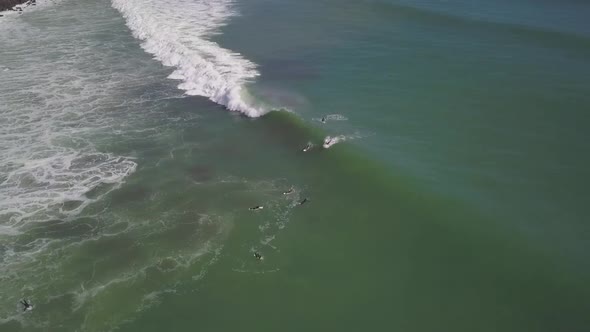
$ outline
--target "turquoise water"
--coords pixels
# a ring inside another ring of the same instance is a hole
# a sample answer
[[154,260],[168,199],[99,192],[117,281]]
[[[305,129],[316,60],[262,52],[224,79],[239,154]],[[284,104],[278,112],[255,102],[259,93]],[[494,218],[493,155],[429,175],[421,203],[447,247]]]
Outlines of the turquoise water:
[[[590,306],[587,178],[590,164],[587,146],[590,63],[590,5],[577,1],[446,1],[325,1],[258,0],[245,2],[169,0],[163,1],[61,1],[0,19],[0,181],[0,331],[211,331],[344,330],[386,329],[396,331],[587,331]],[[320,147],[327,134],[343,140],[326,150]],[[17,301],[29,297],[35,310],[23,314]],[[316,145],[309,153],[301,150],[310,141]],[[262,262],[253,257],[255,250],[265,256]],[[254,205],[265,205],[261,211],[247,210]]]

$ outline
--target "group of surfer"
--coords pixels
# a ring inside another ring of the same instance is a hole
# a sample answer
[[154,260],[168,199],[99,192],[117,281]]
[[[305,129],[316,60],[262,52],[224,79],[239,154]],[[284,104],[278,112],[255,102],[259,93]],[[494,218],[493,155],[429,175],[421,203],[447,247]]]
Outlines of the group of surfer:
[[[324,141],[323,147],[328,148],[337,142],[336,138],[334,138],[327,136]],[[29,311],[33,309],[33,306],[26,299],[22,299],[20,303],[23,307],[23,311]],[[257,251],[255,251],[254,254],[255,259],[261,261],[265,258]],[[307,152],[313,148],[313,145],[310,141],[303,150],[303,152]],[[259,205],[252,207],[248,209],[252,211],[261,210],[265,207]],[[291,188],[283,193],[283,195],[288,195],[294,193],[294,188]],[[298,203],[299,206],[309,202],[308,198],[305,198]],[[322,117],[321,120],[322,123],[326,123],[326,117]]]
[[[261,261],[265,258],[257,251],[255,251],[254,253],[254,257],[258,260]],[[255,206],[248,209],[252,211],[256,210],[260,210],[264,208],[263,206],[259,205],[257,206]],[[308,198],[304,198],[304,199],[300,201],[297,205],[302,205],[308,202],[309,201]],[[282,193],[285,195],[288,195],[294,192],[294,189],[292,188]]]
[[[323,147],[326,149],[338,142],[338,138],[327,136],[324,140]],[[302,150],[304,152],[310,151],[314,146],[310,141]],[[261,261],[265,258],[257,251],[255,251],[254,256],[257,260]],[[250,211],[260,210],[265,207],[259,205],[249,208]],[[282,193],[285,195],[288,195],[294,192],[294,188],[292,188]],[[297,204],[302,205],[310,201],[306,198],[305,198]],[[324,116],[319,120],[323,123],[326,123],[328,117]]]
[[[335,137],[327,136],[324,140],[323,144],[323,148],[327,149],[338,142],[338,139]],[[314,146],[311,142],[307,142],[309,143],[303,148],[302,152],[307,152],[311,150]],[[325,123],[327,122],[327,118],[328,117],[324,116],[320,119],[320,122]]]
[[[254,256],[257,260],[261,261],[264,259],[262,255],[257,251],[254,252]],[[250,211],[260,210],[264,208],[263,206],[259,205],[249,208]],[[297,205],[299,206],[307,203],[309,200],[308,198],[304,198],[304,199],[298,202]],[[294,192],[294,188],[290,188],[290,189],[284,192],[283,191],[283,195],[288,195],[293,193]]]

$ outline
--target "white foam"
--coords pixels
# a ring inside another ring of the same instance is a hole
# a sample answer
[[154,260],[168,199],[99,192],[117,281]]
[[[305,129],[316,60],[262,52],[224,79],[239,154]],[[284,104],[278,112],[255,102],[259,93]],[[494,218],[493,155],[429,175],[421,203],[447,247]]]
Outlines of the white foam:
[[[2,15],[5,17],[0,17],[0,24],[3,18],[7,18],[13,16],[20,16],[25,13],[29,12],[55,4],[61,1],[59,0],[37,0],[35,4],[30,1],[20,4],[14,6],[10,9],[4,11],[0,11],[0,15]],[[18,8],[22,9],[19,12]]]
[[[2,21],[0,29],[0,56],[4,70],[0,74],[0,176],[0,234],[5,235],[18,235],[21,226],[30,221],[43,221],[75,215],[91,202],[99,198],[99,193],[91,199],[85,195],[96,187],[108,184],[101,194],[113,189],[135,170],[137,164],[130,158],[102,151],[94,146],[95,137],[102,138],[111,131],[116,120],[104,115],[104,111],[114,100],[119,86],[132,79],[116,72],[110,75],[88,70],[94,63],[99,68],[110,68],[109,57],[98,53],[91,43],[78,37],[89,34],[83,29],[92,29],[91,25],[79,27],[81,31],[68,31],[74,35],[64,35],[54,27],[46,30],[37,27],[22,19],[11,19]],[[78,201],[68,209],[61,208],[67,201]],[[57,22],[60,17],[75,14],[55,12]],[[63,50],[76,49],[75,55]]]
[[364,137],[359,134],[356,134],[352,135],[348,135],[330,136],[326,136],[323,143],[323,148],[328,149],[336,144],[349,140],[358,139]]
[[327,136],[324,140],[323,144],[323,148],[327,149],[334,145],[338,143],[346,140],[346,136],[341,135],[335,137]]
[[[168,95],[169,91],[159,92],[162,69],[144,65],[153,61],[136,56],[137,50],[128,51],[124,46],[130,38],[126,31],[118,32],[122,21],[111,7],[104,11],[104,2],[90,1],[79,5],[75,3],[49,13],[38,12],[27,19],[11,18],[0,23],[0,268],[0,293],[4,302],[17,304],[22,297],[34,295],[36,305],[51,304],[53,300],[74,294],[76,300],[71,309],[95,322],[106,312],[113,319],[95,324],[94,329],[107,330],[133,314],[102,306],[127,283],[143,282],[147,271],[159,267],[158,262],[172,256],[177,263],[173,269],[163,269],[156,272],[183,275],[185,282],[200,270],[195,279],[204,277],[208,266],[220,255],[222,243],[231,227],[231,220],[215,216],[198,218],[207,231],[194,233],[200,238],[172,251],[159,247],[158,234],[169,229],[161,227],[160,220],[169,220],[164,216],[156,215],[136,220],[103,202],[87,208],[85,216],[96,220],[71,220],[78,223],[98,224],[91,232],[60,234],[63,224],[31,225],[56,218],[70,219],[87,205],[118,186],[136,167],[136,159],[124,155],[136,153],[125,143],[133,144],[145,137],[153,138],[170,123],[151,125],[150,111],[161,110],[161,104],[146,101]],[[110,255],[96,254],[93,261],[82,261],[83,268],[89,268],[88,279],[79,279],[79,270],[70,268],[85,251],[97,247],[98,241],[124,240],[153,238],[142,243],[158,250],[145,249],[152,254],[122,267],[110,265]],[[26,319],[25,329],[46,329],[63,324],[62,317],[49,314],[37,319],[34,314]],[[148,282],[137,287],[146,293],[174,288],[179,279],[168,275],[163,283]],[[0,323],[22,316],[21,309],[0,305]],[[207,262],[199,263],[204,250],[211,250],[215,256]],[[141,305],[141,294],[133,292],[129,302]],[[108,41],[93,37],[109,35]],[[83,322],[77,330],[88,330]],[[131,305],[129,310],[142,309]]]
[[266,110],[249,105],[246,100],[247,96],[244,85],[258,75],[255,64],[245,59],[239,54],[223,48],[207,39],[219,31],[229,18],[236,15],[229,0],[112,0],[113,7],[121,12],[135,37],[143,41],[142,46],[145,51],[151,54],[164,65],[174,67],[175,71],[168,78],[182,81],[178,88],[185,90],[188,95],[204,96],[230,110],[240,112],[251,117],[257,117],[265,114]]
[[5,235],[14,236],[20,234],[20,232],[15,228],[8,226],[6,226],[0,225],[0,235]]
[[330,114],[326,116],[327,121],[328,120],[337,121],[346,121],[349,119],[343,115],[339,114]]
[[327,115],[326,115],[321,118],[314,118],[311,120],[318,121],[324,123],[327,121],[346,121],[349,119],[343,115],[339,114],[329,114]]
[[[45,158],[38,156],[33,152],[24,150],[17,146],[13,146],[8,149],[13,155],[2,156],[0,165],[1,169],[11,169],[10,165],[19,165],[7,172],[6,178],[0,185],[0,216],[8,216],[13,226],[25,218],[48,219],[52,217],[61,217],[51,213],[50,207],[69,201],[82,201],[81,205],[71,211],[65,212],[61,210],[61,214],[74,214],[80,211],[89,203],[96,199],[88,199],[84,195],[92,189],[102,184],[117,184],[136,169],[136,164],[131,160],[110,154],[90,151],[76,151],[72,149],[57,149],[53,146],[48,146],[43,155],[48,154]],[[21,158],[16,157],[17,152],[21,154]]]

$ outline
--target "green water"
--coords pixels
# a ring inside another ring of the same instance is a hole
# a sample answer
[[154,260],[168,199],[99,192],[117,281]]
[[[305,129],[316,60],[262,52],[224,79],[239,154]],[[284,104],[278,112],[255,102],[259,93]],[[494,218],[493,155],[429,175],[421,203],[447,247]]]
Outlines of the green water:
[[[86,148],[130,159],[138,168],[122,182],[99,184],[83,196],[94,200],[78,214],[67,214],[81,203],[68,199],[47,220],[25,217],[16,227],[19,235],[0,234],[0,319],[0,331],[265,331],[380,330],[403,331],[586,331],[590,323],[590,267],[588,263],[588,132],[590,42],[583,14],[589,7],[570,2],[537,7],[529,2],[485,4],[481,8],[455,0],[445,7],[435,2],[259,0],[234,4],[239,14],[213,39],[257,64],[261,76],[247,88],[258,102],[292,109],[252,119],[232,113],[202,97],[185,97],[167,77],[171,71],[143,51],[108,1],[64,2],[23,16],[0,41],[10,42],[10,51],[0,49],[0,60],[12,70],[0,78],[0,86],[10,91],[1,114],[11,121],[10,107],[36,114],[43,108],[6,87],[30,89],[42,101],[50,98],[38,92],[48,88],[60,97],[42,105],[63,116],[39,115],[61,147]],[[326,135],[346,135],[349,139],[326,150],[300,151],[310,140],[319,146]],[[22,314],[16,302],[25,296],[33,301],[35,310]],[[37,51],[33,60],[20,57],[31,45],[57,53]],[[325,114],[340,114],[346,121],[317,122]],[[50,74],[62,80],[61,88],[42,82]],[[11,225],[12,219],[1,213],[0,225]],[[253,259],[254,250],[264,254],[264,261]],[[34,37],[31,27],[48,30]],[[247,210],[254,205],[265,205],[261,211]],[[45,64],[54,61],[55,70]]]

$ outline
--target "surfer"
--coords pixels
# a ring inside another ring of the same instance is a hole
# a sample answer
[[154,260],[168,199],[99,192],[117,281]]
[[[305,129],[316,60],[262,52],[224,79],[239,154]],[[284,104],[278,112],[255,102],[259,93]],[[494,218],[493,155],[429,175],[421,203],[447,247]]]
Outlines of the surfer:
[[330,147],[336,143],[337,143],[337,141],[335,137],[327,136],[324,141],[323,147],[326,149],[330,148]]
[[263,209],[263,206],[257,206],[249,208],[249,210],[253,211],[255,210],[259,210]]
[[22,299],[20,303],[23,305],[23,311],[27,311],[32,310],[33,307],[32,306],[26,299]]
[[290,189],[284,192],[283,191],[283,195],[288,195],[294,192],[294,188],[291,187]]
[[321,122],[323,123],[326,123],[326,117],[325,116],[321,118]]
[[305,198],[303,200],[298,203],[298,205],[302,205],[308,202],[308,200],[309,199]]
[[303,152],[306,152],[310,150],[313,146],[313,145],[310,141],[310,144],[309,142],[303,150]]
[[256,252],[258,251],[254,252],[254,257],[258,260],[260,261],[264,259],[262,255],[258,252]]

